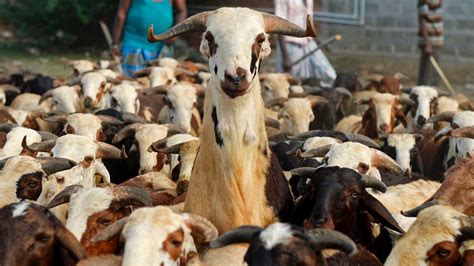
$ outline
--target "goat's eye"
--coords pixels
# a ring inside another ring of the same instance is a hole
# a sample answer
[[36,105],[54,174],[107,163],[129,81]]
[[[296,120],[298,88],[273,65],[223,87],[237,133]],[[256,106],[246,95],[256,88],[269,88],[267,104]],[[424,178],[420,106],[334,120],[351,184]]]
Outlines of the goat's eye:
[[50,239],[51,237],[49,235],[41,233],[42,234],[38,234],[36,237],[36,240],[42,243],[47,243]]
[[98,222],[103,226],[107,226],[110,225],[111,221],[111,219],[103,219]]
[[451,252],[449,250],[445,249],[441,249],[437,251],[437,255],[441,257],[445,257],[449,256]]
[[177,248],[181,247],[182,243],[182,241],[176,240],[172,240],[171,243],[175,248]]
[[353,199],[357,199],[359,197],[359,193],[355,192],[353,192],[352,194],[351,192],[351,196]]
[[28,183],[28,187],[33,188],[35,188],[38,184],[38,182],[36,181],[31,181]]
[[285,114],[284,117],[286,119],[290,119],[290,116],[287,114]]

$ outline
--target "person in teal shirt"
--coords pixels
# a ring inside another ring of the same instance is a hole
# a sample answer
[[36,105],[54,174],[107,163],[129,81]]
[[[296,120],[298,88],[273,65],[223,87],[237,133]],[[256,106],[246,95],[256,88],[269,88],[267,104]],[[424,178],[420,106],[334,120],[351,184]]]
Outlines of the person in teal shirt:
[[[186,0],[120,0],[120,2],[115,21],[113,33],[113,44],[111,48],[111,54],[112,58],[121,57],[122,63],[122,68],[125,75],[132,76],[134,72],[144,68],[146,61],[154,60],[159,57],[165,44],[163,42],[151,43],[147,41],[147,31],[150,24],[154,25],[155,32],[162,33],[168,30],[174,24],[180,23],[187,17]],[[174,20],[173,18],[173,5],[177,12]],[[166,43],[172,45],[174,39]]]

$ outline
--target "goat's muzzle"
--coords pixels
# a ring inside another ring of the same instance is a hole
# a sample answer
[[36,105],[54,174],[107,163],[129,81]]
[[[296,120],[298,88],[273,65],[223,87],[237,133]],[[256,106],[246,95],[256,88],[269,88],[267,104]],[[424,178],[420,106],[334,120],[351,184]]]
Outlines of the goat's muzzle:
[[225,80],[222,82],[221,80],[221,87],[224,93],[231,98],[239,97],[240,96],[244,95],[247,91],[250,85],[250,84],[247,79],[247,72],[244,68],[238,67],[235,75],[228,74],[226,70],[225,75]]
[[84,98],[84,106],[87,108],[91,108],[93,104],[93,99],[90,97],[88,96]]

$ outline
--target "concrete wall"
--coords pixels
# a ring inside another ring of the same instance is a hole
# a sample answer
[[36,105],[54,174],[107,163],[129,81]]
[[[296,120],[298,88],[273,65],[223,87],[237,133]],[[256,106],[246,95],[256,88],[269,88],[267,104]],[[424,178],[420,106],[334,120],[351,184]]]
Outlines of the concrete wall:
[[[366,0],[365,26],[352,26],[329,24],[321,24],[321,38],[338,33],[344,35],[344,41],[332,46],[333,50],[341,50],[349,52],[360,53],[370,52],[391,55],[417,56],[419,52],[417,45],[418,22],[417,15],[417,0],[402,0],[398,1],[388,0]],[[445,44],[441,53],[443,57],[451,57],[457,60],[474,60],[474,0],[444,0]],[[322,0],[323,10],[343,13],[352,11],[352,0]]]

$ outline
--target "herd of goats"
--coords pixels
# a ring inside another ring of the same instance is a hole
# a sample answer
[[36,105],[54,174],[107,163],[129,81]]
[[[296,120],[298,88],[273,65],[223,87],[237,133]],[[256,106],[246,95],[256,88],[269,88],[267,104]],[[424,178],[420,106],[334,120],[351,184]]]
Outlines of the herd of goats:
[[0,265],[243,265],[470,265],[474,265],[474,145],[474,103],[462,95],[447,95],[430,86],[403,87],[403,75],[358,77],[350,73],[339,73],[332,88],[321,87],[317,79],[298,79],[284,73],[259,73],[260,62],[270,54],[269,34],[280,34],[298,37],[317,36],[312,21],[308,16],[306,30],[276,16],[242,8],[222,8],[194,15],[163,34],[155,35],[151,26],[148,33],[148,41],[161,41],[191,31],[203,32],[200,50],[206,61],[163,58],[148,62],[148,67],[129,78],[113,70],[114,65],[108,61],[93,62],[85,60],[70,61],[71,75],[66,81],[30,73],[0,74],[0,168]]

